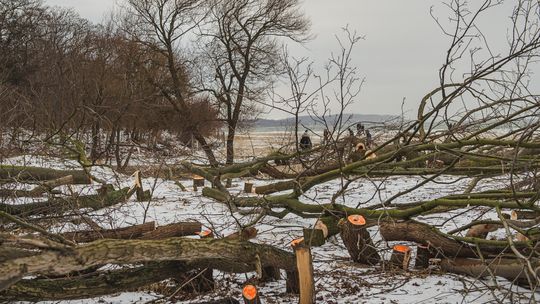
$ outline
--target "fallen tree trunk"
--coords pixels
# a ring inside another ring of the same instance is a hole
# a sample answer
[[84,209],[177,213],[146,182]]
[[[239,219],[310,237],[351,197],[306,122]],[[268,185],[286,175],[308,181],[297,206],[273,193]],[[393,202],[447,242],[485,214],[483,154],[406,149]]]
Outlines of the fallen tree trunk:
[[199,239],[171,238],[163,240],[114,240],[106,239],[75,247],[68,252],[45,251],[38,255],[10,260],[0,264],[0,291],[5,289],[19,280],[24,276],[39,274],[48,275],[61,275],[99,265],[112,264],[130,264],[146,262],[177,261],[185,262],[187,266],[194,268],[208,268],[217,269],[227,272],[235,272],[240,273],[253,271],[262,267],[272,266],[290,271],[294,270],[295,265],[294,254],[268,245],[221,239]]
[[22,280],[0,293],[0,301],[55,301],[88,298],[101,296],[120,292],[133,291],[139,288],[165,280],[170,278],[174,278],[180,281],[185,279],[184,271],[188,270],[182,268],[175,262],[166,262],[162,263],[154,263],[140,267],[109,271],[97,272],[85,275],[52,279],[26,279]]
[[84,170],[59,170],[36,167],[4,165],[0,165],[0,179],[9,180],[13,179],[21,182],[24,181],[48,181],[64,177],[69,175],[73,176],[73,184],[91,184],[91,179]]
[[128,187],[117,191],[109,191],[104,194],[91,195],[75,197],[59,198],[53,198],[46,201],[24,204],[10,204],[0,203],[0,210],[12,215],[23,216],[48,215],[53,214],[61,214],[69,211],[88,208],[94,210],[98,210],[107,207],[115,205],[127,199],[132,195],[134,190],[130,190]]
[[38,186],[31,190],[20,190],[4,189],[0,189],[0,197],[38,197],[42,195],[47,192],[49,192],[55,188],[62,185],[73,184],[73,178],[72,174],[67,176],[52,180],[43,182]]
[[[531,288],[535,287],[537,282],[532,275],[527,276],[527,267],[523,263],[516,259],[499,258],[483,261],[479,259],[455,258],[457,259],[443,259],[441,262],[441,268],[446,271],[471,276],[476,278],[485,277],[493,275],[502,277],[519,284],[527,284],[529,278],[535,286],[528,286]],[[536,272],[536,276],[540,275],[540,270],[538,270],[538,261],[532,263]]]
[[455,240],[440,234],[433,230],[431,226],[422,223],[410,221],[402,222],[392,222],[381,222],[379,227],[382,238],[386,241],[411,241],[420,244],[430,245],[434,249],[441,252],[444,256],[453,257],[476,257],[477,255],[473,249],[467,245]]
[[201,231],[202,225],[200,222],[178,222],[180,223],[175,223],[158,227],[157,229],[144,233],[139,239],[153,240],[158,239],[163,239],[167,238],[176,237],[189,236]]
[[100,239],[104,238],[109,239],[133,239],[137,238],[142,237],[144,233],[154,231],[155,227],[155,222],[148,222],[148,223],[121,228],[114,229],[92,230],[69,232],[63,233],[60,235],[66,239],[79,243],[84,242],[91,242]]

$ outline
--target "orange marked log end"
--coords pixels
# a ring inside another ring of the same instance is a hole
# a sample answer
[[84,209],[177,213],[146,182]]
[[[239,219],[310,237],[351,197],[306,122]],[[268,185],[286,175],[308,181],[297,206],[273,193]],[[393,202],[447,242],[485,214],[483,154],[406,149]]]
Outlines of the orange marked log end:
[[295,247],[303,243],[304,242],[304,238],[303,237],[301,238],[296,239],[292,241],[291,242],[291,246],[294,247]]
[[395,245],[393,248],[393,250],[398,252],[405,253],[409,252],[412,249],[409,246],[405,245]]
[[257,297],[258,293],[257,288],[253,285],[245,285],[242,292],[243,297],[248,300],[253,300]]
[[347,217],[347,221],[356,226],[362,226],[366,224],[366,220],[365,219],[362,215],[351,215]]

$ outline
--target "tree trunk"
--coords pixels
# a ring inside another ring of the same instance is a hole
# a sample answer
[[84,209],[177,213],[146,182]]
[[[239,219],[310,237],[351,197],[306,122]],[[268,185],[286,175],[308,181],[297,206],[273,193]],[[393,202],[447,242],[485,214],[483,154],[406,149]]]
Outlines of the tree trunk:
[[144,233],[139,239],[153,240],[169,238],[173,237],[192,236],[197,232],[201,232],[202,224],[199,222],[180,222],[161,226],[154,230],[149,232]]
[[37,197],[41,196],[45,193],[50,191],[59,186],[64,185],[73,184],[73,178],[72,174],[67,176],[63,177],[49,181],[45,181],[38,186],[31,190],[18,190],[4,189],[0,189],[0,197]]
[[129,188],[125,188],[120,190],[109,192],[105,194],[90,195],[77,197],[57,198],[53,198],[46,201],[16,205],[0,203],[0,210],[12,215],[25,216],[60,214],[70,211],[88,208],[94,210],[98,210],[107,207],[115,205],[129,198],[131,195]]
[[[356,262],[369,265],[377,265],[381,260],[381,258],[377,251],[365,226],[365,219],[358,215],[350,215],[346,221],[344,220],[341,224],[341,237],[353,261]],[[361,218],[361,221],[355,221],[357,217]]]
[[133,239],[141,237],[145,232],[149,232],[155,229],[155,222],[149,222],[144,224],[140,225],[131,226],[123,228],[112,229],[102,230],[94,230],[80,231],[63,233],[60,235],[66,239],[79,243],[90,242],[103,238],[110,239]]
[[140,267],[94,273],[73,277],[66,277],[55,279],[28,279],[22,280],[0,293],[0,300],[5,301],[56,301],[96,297],[120,292],[133,291],[145,286],[171,278],[179,280],[186,276],[182,274],[187,270],[177,267],[178,264],[173,262],[166,262],[164,263],[154,263]]
[[50,251],[45,251],[37,255],[10,260],[0,264],[0,291],[15,283],[24,276],[40,274],[47,275],[61,275],[99,265],[114,264],[131,264],[147,262],[176,261],[183,261],[191,268],[210,268],[228,272],[236,272],[240,273],[253,271],[257,269],[258,265],[262,267],[272,266],[291,271],[295,269],[294,254],[266,245],[246,242],[216,239],[199,239],[170,238],[163,240],[110,240],[106,239],[75,247],[66,252]]
[[88,184],[92,183],[90,178],[84,170],[59,170],[36,167],[4,165],[0,165],[0,179],[9,180],[15,179],[20,182],[33,181],[48,181],[65,177],[69,175],[73,176],[73,184]]
[[448,257],[476,257],[477,253],[467,245],[452,239],[433,231],[431,226],[418,222],[409,221],[405,222],[381,222],[379,226],[381,235],[385,241],[411,241],[420,244],[424,244],[428,243],[433,249]]

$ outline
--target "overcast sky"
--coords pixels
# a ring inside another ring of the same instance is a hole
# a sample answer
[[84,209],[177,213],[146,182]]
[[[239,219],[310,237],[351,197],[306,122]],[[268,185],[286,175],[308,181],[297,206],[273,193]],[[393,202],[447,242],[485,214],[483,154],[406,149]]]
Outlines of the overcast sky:
[[[321,66],[332,50],[336,50],[335,35],[346,25],[355,30],[366,39],[360,42],[354,53],[354,62],[366,82],[355,104],[348,112],[364,114],[401,114],[401,102],[405,99],[405,110],[409,117],[414,115],[414,111],[421,97],[437,85],[439,68],[443,62],[450,39],[444,36],[429,13],[432,6],[434,13],[443,20],[449,19],[448,11],[442,6],[440,1],[426,0],[337,0],[333,1],[323,0],[304,0],[303,9],[312,21],[312,29],[315,39],[303,48],[300,55],[311,57]],[[100,21],[115,4],[115,0],[44,0],[49,5],[65,6],[72,7],[84,17],[96,22]],[[504,45],[506,38],[506,31],[501,26],[511,13],[511,9],[508,5],[492,12],[482,23],[492,35],[495,45]],[[283,116],[275,113],[271,117]],[[298,47],[293,48],[298,53]]]

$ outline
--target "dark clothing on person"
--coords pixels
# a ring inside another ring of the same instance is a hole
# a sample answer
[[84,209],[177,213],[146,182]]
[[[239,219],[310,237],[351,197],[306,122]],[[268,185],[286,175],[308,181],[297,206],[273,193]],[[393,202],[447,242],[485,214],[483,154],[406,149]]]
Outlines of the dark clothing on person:
[[357,135],[360,136],[364,133],[365,129],[365,127],[360,123],[358,123],[356,127],[357,129]]
[[369,149],[370,148],[373,142],[372,141],[372,136],[370,132],[368,131],[370,130],[366,130],[365,132],[366,136],[366,145]]
[[300,140],[300,142],[299,146],[301,150],[305,150],[313,148],[312,147],[312,143],[310,138],[306,131],[302,136]]

